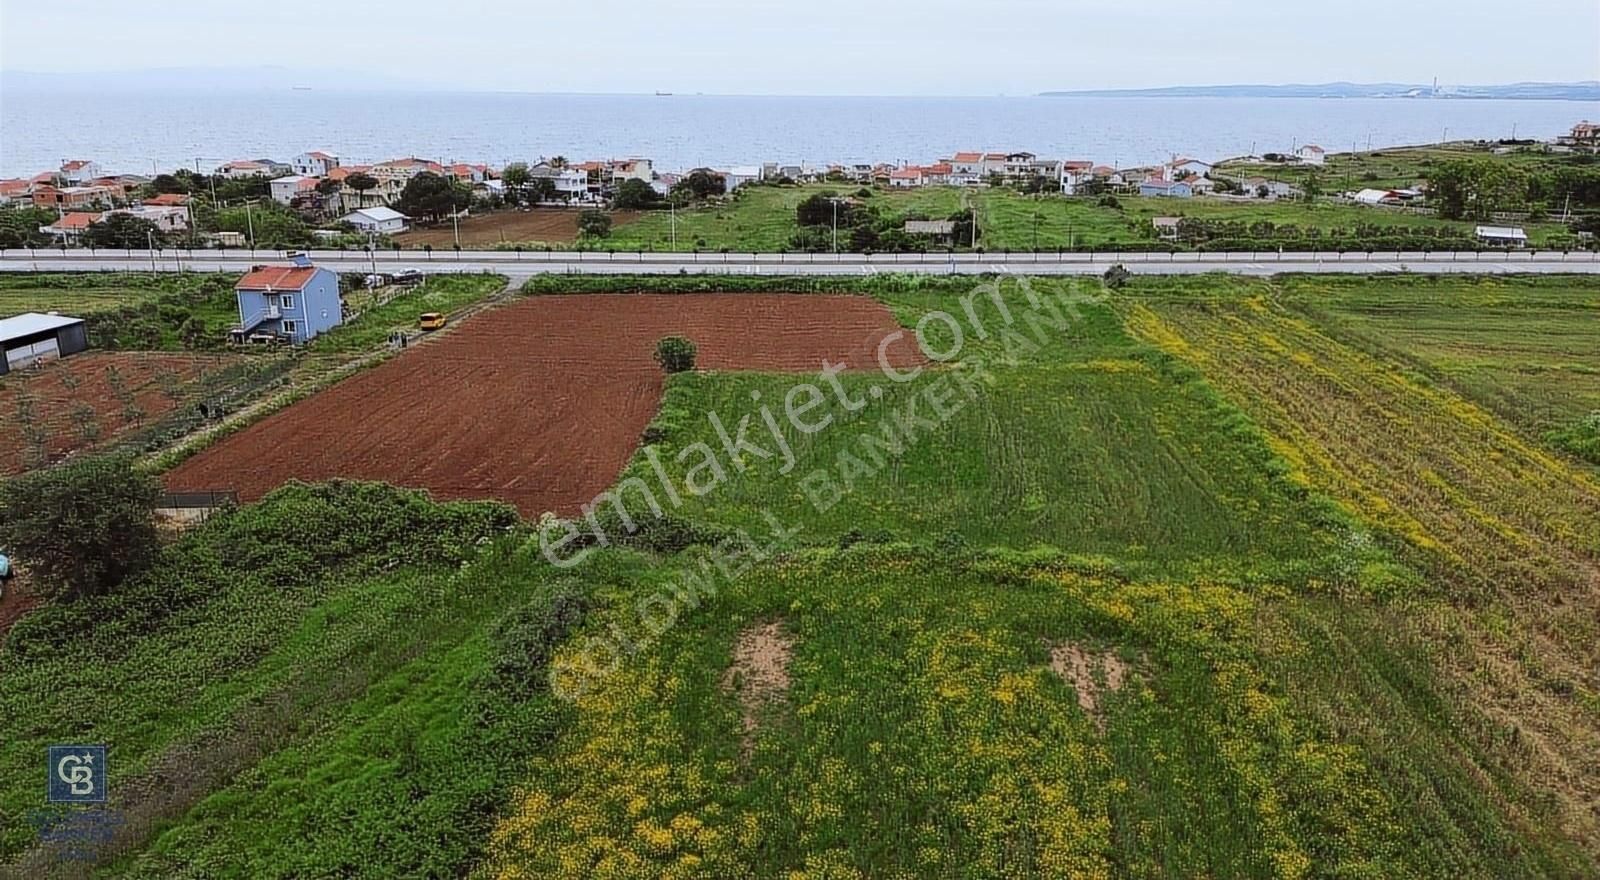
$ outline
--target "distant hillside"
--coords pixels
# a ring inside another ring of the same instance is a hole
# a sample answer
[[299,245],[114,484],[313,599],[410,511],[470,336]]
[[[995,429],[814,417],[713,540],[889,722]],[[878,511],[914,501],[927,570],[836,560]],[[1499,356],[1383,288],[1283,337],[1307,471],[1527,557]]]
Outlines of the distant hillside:
[[1600,100],[1600,80],[1565,83],[1543,83],[1531,82],[1482,86],[1434,86],[1426,84],[1382,83],[1363,84],[1344,82],[1316,84],[1182,86],[1142,89],[1048,91],[1040,94],[1049,97],[1262,97],[1374,98],[1509,99]]

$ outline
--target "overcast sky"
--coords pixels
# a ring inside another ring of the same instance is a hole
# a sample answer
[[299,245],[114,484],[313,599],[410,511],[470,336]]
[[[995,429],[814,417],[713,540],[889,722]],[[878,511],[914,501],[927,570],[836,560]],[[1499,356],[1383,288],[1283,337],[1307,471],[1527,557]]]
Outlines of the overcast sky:
[[1590,0],[1350,0],[1314,2],[1275,0],[806,0],[777,3],[760,0],[612,0],[602,3],[495,0],[240,3],[223,0],[0,0],[0,67],[13,71],[74,72],[154,68],[276,65],[298,70],[349,68],[462,89],[579,92],[699,92],[728,94],[1013,95],[1049,90],[1268,82],[1389,81],[1471,84],[1600,78],[1600,2]]

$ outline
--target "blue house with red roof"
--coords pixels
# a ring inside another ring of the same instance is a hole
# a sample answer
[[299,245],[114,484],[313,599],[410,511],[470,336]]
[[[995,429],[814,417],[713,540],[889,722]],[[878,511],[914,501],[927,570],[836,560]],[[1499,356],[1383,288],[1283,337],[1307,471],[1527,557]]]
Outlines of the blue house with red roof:
[[257,265],[237,282],[235,289],[239,312],[239,324],[230,331],[234,342],[282,342],[302,344],[339,325],[343,320],[338,275],[330,269],[315,267],[305,254],[291,254],[287,265]]

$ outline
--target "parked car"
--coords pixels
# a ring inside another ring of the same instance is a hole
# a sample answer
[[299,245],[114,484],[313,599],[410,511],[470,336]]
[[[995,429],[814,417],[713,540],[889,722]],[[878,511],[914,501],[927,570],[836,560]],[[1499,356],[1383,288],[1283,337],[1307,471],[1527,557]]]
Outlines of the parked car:
[[9,581],[15,575],[9,559],[5,554],[0,553],[0,584]]
[[429,331],[440,329],[446,325],[446,317],[443,313],[431,312],[422,314],[419,321],[420,330]]
[[424,275],[420,270],[413,268],[408,268],[395,273],[392,281],[397,284],[410,285],[420,284],[424,279]]

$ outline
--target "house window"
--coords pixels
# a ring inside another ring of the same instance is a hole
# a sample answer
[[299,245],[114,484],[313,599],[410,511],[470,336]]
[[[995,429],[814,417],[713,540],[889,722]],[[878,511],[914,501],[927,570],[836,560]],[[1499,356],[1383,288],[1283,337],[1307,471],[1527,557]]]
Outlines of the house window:
[[293,321],[282,321],[282,329],[283,333],[291,335],[295,334],[297,331],[297,322]]
[[280,306],[284,309],[293,309],[294,307],[293,295],[282,295],[280,298]]

